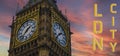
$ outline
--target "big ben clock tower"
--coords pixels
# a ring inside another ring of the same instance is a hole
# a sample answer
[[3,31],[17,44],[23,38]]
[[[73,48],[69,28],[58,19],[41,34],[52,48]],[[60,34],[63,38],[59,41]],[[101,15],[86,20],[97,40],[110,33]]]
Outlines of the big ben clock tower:
[[29,1],[25,7],[20,11],[16,14],[16,18],[17,19],[13,20],[11,28],[12,29],[11,34],[10,45],[9,49],[8,53],[9,51],[9,56],[71,56],[71,39],[70,24],[66,17],[59,11],[57,6],[56,4],[56,0],[29,0]]

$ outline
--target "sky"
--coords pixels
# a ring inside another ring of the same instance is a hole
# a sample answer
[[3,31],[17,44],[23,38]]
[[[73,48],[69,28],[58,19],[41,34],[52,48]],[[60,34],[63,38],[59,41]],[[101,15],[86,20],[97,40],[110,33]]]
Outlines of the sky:
[[[119,27],[120,21],[120,4],[120,0],[57,0],[57,4],[60,11],[61,10],[64,15],[66,15],[71,24],[71,30],[73,33],[71,39],[72,39],[71,44],[72,42],[72,55],[75,56],[119,56],[120,54],[120,37],[119,31],[120,33],[120,25]],[[7,56],[8,54],[9,45],[10,39],[11,30],[9,26],[10,25],[11,25],[12,20],[12,16],[14,16],[16,12],[17,8],[17,4],[19,3],[19,8],[20,8],[26,4],[28,0],[23,0],[24,2],[24,3],[19,0],[1,0],[0,3],[0,56]],[[92,40],[93,38],[97,38],[99,41],[102,36],[104,39],[104,50],[102,51],[98,49],[95,51],[93,51],[92,44]],[[101,34],[94,34],[93,31],[93,21],[95,20],[101,20],[103,23],[103,33]],[[103,14],[103,17],[100,18],[94,17],[94,10],[93,8],[95,3],[99,4],[98,5],[98,12]],[[115,3],[118,5],[113,9],[117,11],[117,14],[114,14],[110,13],[110,4],[113,4],[111,3]],[[111,51],[111,46],[108,44],[111,42],[117,42],[117,44],[116,51],[114,52]],[[110,31],[109,30],[111,29],[117,29],[117,32],[115,34],[115,40],[112,39]],[[111,26],[111,22],[112,16],[115,16],[115,26],[113,27]]]

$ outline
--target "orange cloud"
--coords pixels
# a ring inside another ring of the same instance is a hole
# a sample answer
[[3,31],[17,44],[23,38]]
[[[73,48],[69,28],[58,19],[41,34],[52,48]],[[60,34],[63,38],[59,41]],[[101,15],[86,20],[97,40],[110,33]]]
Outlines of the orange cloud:
[[[73,55],[78,56],[106,56],[113,55],[113,56],[116,54],[112,53],[111,49],[111,45],[110,47],[109,42],[117,42],[115,41],[119,42],[117,40],[113,40],[111,37],[110,33],[109,31],[108,33],[109,29],[105,29],[103,33],[101,34],[94,34],[92,31],[93,27],[92,29],[93,25],[92,24],[93,20],[97,19],[99,18],[94,18],[93,13],[93,7],[89,8],[89,9],[90,10],[86,9],[84,11],[80,11],[84,9],[81,9],[79,12],[78,10],[79,14],[80,15],[77,15],[74,13],[68,10],[68,13],[66,14],[68,18],[71,22],[72,23],[79,24],[77,25],[81,24],[84,25],[87,29],[81,31],[77,31],[79,30],[75,28],[79,26],[72,27],[72,31],[74,34],[72,36],[72,48],[73,52],[72,50]],[[98,49],[95,51],[93,51],[92,46],[92,38],[96,38],[96,39],[100,40],[101,37],[105,38],[104,39],[104,49],[105,50],[101,51]],[[61,7],[63,10],[68,7],[62,6]],[[120,50],[116,51],[118,52]],[[118,33],[117,35],[119,36]],[[117,49],[119,48],[115,48]],[[84,5],[83,6],[84,8]]]
[[0,46],[5,47],[9,47],[9,42],[4,41],[0,41]]

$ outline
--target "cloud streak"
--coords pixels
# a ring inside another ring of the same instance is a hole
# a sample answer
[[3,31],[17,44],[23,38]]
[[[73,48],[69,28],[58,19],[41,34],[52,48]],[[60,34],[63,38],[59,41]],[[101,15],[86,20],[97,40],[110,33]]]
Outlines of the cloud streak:
[[[109,42],[114,42],[118,41],[116,42],[120,43],[118,39],[113,40],[111,37],[111,33],[109,31],[110,28],[106,26],[110,26],[105,24],[109,23],[110,19],[107,19],[108,20],[107,23],[103,20],[107,20],[106,19],[106,17],[100,18],[102,19],[96,18],[93,16],[93,4],[97,1],[89,0],[91,1],[85,0],[85,1],[81,1],[84,3],[80,4],[79,10],[77,10],[77,14],[74,10],[72,12],[71,8],[68,8],[71,6],[63,6],[64,4],[59,6],[62,11],[63,9],[63,12],[66,8],[69,9],[67,14],[66,14],[71,23],[72,32],[74,33],[72,36],[72,49],[73,55],[78,56],[112,56],[119,55],[119,53],[116,52],[118,52],[120,51],[118,47],[120,47],[120,46],[117,46],[116,50],[118,50],[115,52],[117,53],[112,53],[111,49],[111,45],[110,47]],[[92,29],[93,25],[92,24],[94,20],[101,20],[103,21],[105,25],[103,26],[105,26],[104,31],[102,34],[95,34],[92,32],[93,28]],[[105,38],[104,39],[104,49],[105,50],[101,51],[98,49],[95,51],[93,51],[92,44],[92,39],[95,38],[99,40],[100,40],[101,37]],[[119,33],[116,33],[116,36],[119,36]],[[112,16],[108,14],[107,17],[108,17]]]
[[[111,27],[107,24],[110,23],[110,19],[107,19],[111,17],[111,15],[107,14],[106,17],[100,18],[102,19],[98,18],[95,18],[93,15],[93,5],[95,2],[99,3],[99,1],[93,0],[59,0],[58,5],[59,5],[59,9],[62,10],[63,14],[67,16],[67,17],[71,23],[71,29],[74,34],[72,36],[72,54],[75,56],[119,56],[120,54],[120,49],[119,32],[117,32],[116,34],[116,38],[114,41],[111,37],[111,33],[108,31],[113,27]],[[17,0],[10,0],[12,1],[4,0],[6,1],[1,0],[5,3],[4,4],[0,3],[4,6],[5,6],[4,8],[0,9],[0,40],[3,40],[1,41],[0,42],[0,46],[7,47],[9,46],[10,30],[11,29],[7,26],[11,25],[12,15],[14,15],[14,13],[16,9],[14,4],[17,2],[19,3],[22,8],[23,4],[20,0],[19,1]],[[102,34],[95,34],[92,32],[93,28],[92,29],[93,25],[92,24],[93,20],[97,20],[95,19],[100,20],[102,20],[104,24],[104,30]],[[104,39],[104,49],[105,50],[101,51],[98,49],[95,51],[93,51],[92,44],[92,39],[95,38],[99,40],[100,40],[101,37],[105,38]],[[109,42],[118,42],[117,49],[116,47],[116,52],[114,53],[111,52],[111,47],[109,46]],[[119,28],[119,24],[117,22],[117,27],[118,31],[120,31],[118,28]],[[66,13],[65,14],[65,9],[68,12]],[[10,8],[11,10],[7,9],[5,8]],[[118,17],[117,21],[120,21]],[[103,5],[105,3],[104,1]],[[6,11],[3,10],[6,9]],[[12,10],[13,8],[15,10]],[[6,12],[9,11],[11,12]],[[24,1],[26,0],[22,0]],[[102,3],[101,1],[100,3]]]

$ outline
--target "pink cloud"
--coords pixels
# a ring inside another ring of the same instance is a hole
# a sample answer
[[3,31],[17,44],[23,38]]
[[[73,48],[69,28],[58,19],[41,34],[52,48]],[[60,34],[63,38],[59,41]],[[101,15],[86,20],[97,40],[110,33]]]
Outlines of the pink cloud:
[[[7,14],[2,13],[4,14],[0,14],[0,20],[1,18],[0,23],[0,35],[7,37],[10,37],[10,30],[9,25],[11,25],[12,18],[9,14],[5,13]],[[8,29],[9,29],[9,30],[8,31]]]
[[[75,28],[79,26],[73,27],[71,29],[74,34],[72,36],[72,48],[74,51],[73,50],[73,55],[78,56],[109,56],[108,52],[109,53],[112,53],[110,48],[111,48],[108,44],[109,42],[113,42],[117,41],[120,45],[120,43],[119,39],[113,40],[112,40],[109,31],[108,33],[108,28],[106,28],[104,33],[103,34],[99,34],[99,35],[93,33],[92,30],[92,23],[94,19],[97,19],[93,17],[93,7],[90,6],[93,6],[93,2],[95,1],[92,0],[85,0],[81,6],[80,9],[77,14],[74,12],[73,12],[69,9],[66,14],[64,13],[68,18],[72,24],[73,23],[80,25],[80,24],[84,25],[87,29],[86,29],[82,31],[77,31],[79,30]],[[2,35],[6,37],[10,37],[10,32],[6,31],[7,30],[3,28],[3,26],[7,26],[11,24],[12,17],[8,14],[0,14],[0,19],[3,19],[1,20],[0,21],[0,35]],[[101,51],[97,49],[98,50],[94,51],[92,49],[92,38],[94,37],[98,39],[98,40],[102,37],[104,37],[104,43],[105,41],[104,45],[106,49],[105,50]],[[7,46],[10,44],[7,42],[0,42],[0,46]],[[68,8],[67,6],[59,5],[60,9],[60,10],[64,11],[67,7]],[[24,6],[22,2],[17,0],[18,3],[22,5],[20,6]],[[115,49],[118,49],[115,51],[119,52],[120,50],[119,46]],[[118,33],[115,35],[119,36],[119,33]],[[75,0],[69,0],[72,2]],[[115,56],[114,53],[111,55]],[[9,2],[11,1],[7,1],[7,3]],[[12,6],[14,5],[10,5],[10,7]],[[108,47],[109,50],[107,50]],[[118,38],[120,37],[116,37]]]
[[29,0],[17,0],[17,4],[18,3],[20,7],[24,7],[25,5],[28,1]]
[[[67,15],[68,19],[73,23],[77,24],[81,24],[85,26],[86,26],[87,29],[86,29],[82,31],[78,31],[78,29],[74,29],[79,26],[73,27],[72,26],[72,31],[74,34],[72,36],[72,49],[76,51],[73,51],[73,55],[78,56],[109,56],[108,52],[109,53],[113,53],[111,51],[111,46],[110,48],[109,42],[115,42],[118,40],[113,40],[107,30],[109,29],[106,30],[105,28],[105,32],[103,34],[99,34],[99,35],[93,33],[92,31],[93,27],[92,29],[93,25],[92,24],[93,20],[97,19],[99,18],[94,18],[93,13],[93,7],[94,1],[90,1],[92,0],[88,1],[88,0],[81,6],[83,7],[80,7],[80,11],[77,11],[80,13],[76,14],[69,10],[66,11],[68,11],[66,15]],[[96,39],[100,40],[101,37],[105,38],[104,39],[104,48],[106,48],[102,51],[99,50],[99,49],[95,51],[92,50],[92,45],[91,41],[92,43],[92,38],[96,38]],[[64,11],[67,7],[68,9],[68,7],[61,5],[60,6],[59,5],[60,9]],[[87,8],[88,6],[92,6],[88,8]],[[110,55],[115,55],[114,53]]]

